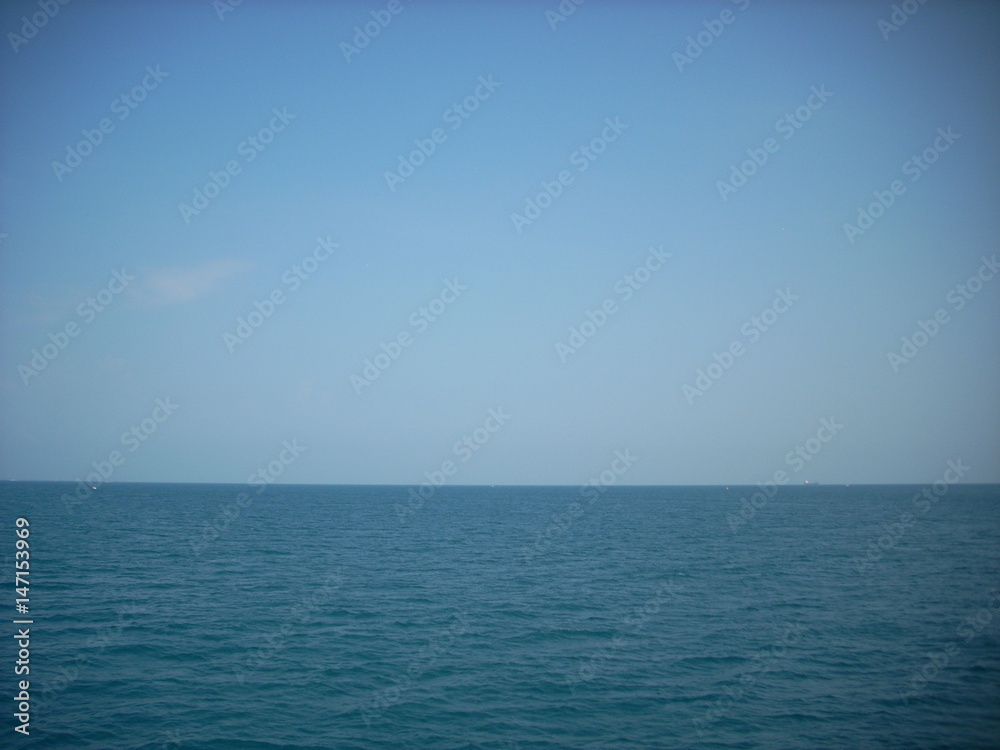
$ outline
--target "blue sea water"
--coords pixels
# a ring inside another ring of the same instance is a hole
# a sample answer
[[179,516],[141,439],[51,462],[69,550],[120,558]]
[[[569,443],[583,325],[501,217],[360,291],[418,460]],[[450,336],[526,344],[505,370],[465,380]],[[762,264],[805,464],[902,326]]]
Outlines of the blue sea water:
[[459,748],[1000,748],[1000,485],[954,485],[926,500],[919,486],[784,486],[770,499],[746,487],[619,487],[581,495],[580,488],[442,487],[421,504],[397,486],[267,486],[135,484],[106,484],[78,503],[63,502],[75,485],[64,483],[2,483],[6,631],[14,634],[14,519],[30,520],[31,584],[30,737],[13,732],[15,639],[2,637],[3,747],[172,749]]

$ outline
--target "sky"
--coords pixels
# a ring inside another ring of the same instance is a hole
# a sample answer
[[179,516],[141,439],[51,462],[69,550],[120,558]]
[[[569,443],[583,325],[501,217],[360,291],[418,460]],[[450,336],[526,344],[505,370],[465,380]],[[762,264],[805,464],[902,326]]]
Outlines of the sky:
[[755,484],[781,473],[792,483],[926,483],[942,478],[950,461],[963,461],[965,482],[1000,482],[1000,282],[998,272],[1000,5],[983,2],[904,2],[909,14],[887,2],[303,2],[36,2],[4,2],[0,19],[0,479],[74,481],[100,470],[107,481],[244,482],[263,467],[280,483],[582,485],[603,472],[620,484]]

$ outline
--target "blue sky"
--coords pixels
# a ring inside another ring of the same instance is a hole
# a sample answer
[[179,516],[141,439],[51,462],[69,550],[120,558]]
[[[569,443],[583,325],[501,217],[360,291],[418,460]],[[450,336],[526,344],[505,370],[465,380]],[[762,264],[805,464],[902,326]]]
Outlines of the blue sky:
[[[0,73],[0,407],[3,415],[0,478],[74,480],[120,450],[112,481],[243,481],[295,439],[305,448],[280,478],[291,483],[418,483],[449,459],[458,467],[450,483],[581,484],[610,466],[617,450],[630,450],[636,460],[618,481],[636,484],[752,484],[790,467],[788,453],[817,435],[824,417],[843,425],[791,478],[824,482],[930,482],[958,457],[971,467],[964,481],[1000,482],[1000,284],[989,262],[998,253],[998,6],[984,2],[927,3],[890,31],[891,3],[584,3],[552,29],[559,3],[282,3],[247,0],[221,16],[212,2],[68,3],[50,18],[37,2],[4,3]],[[843,228],[897,181],[905,188],[853,243]],[[454,447],[499,408],[511,415],[464,462]],[[532,222],[519,226],[511,219],[565,170],[572,178]],[[275,290],[283,300],[241,344],[226,346],[239,323]],[[410,342],[369,385],[351,382],[401,332]],[[905,364],[888,357],[942,308],[945,320]],[[232,161],[235,174],[196,216],[179,209]],[[571,355],[558,350],[608,299],[614,310]],[[734,341],[744,349],[700,394],[686,392]],[[100,143],[70,171],[55,166],[107,117]],[[385,176],[428,138],[435,150],[392,187]],[[377,17],[392,20],[347,61],[342,45]],[[748,157],[766,160],[733,192],[718,188]],[[630,287],[626,277],[649,260],[652,247],[669,256]],[[677,59],[699,34],[712,41],[687,63]],[[25,17],[41,13],[46,24],[19,42]],[[782,292],[798,298],[756,325]],[[178,405],[162,422],[154,419],[157,398]],[[132,451],[122,436],[136,425],[144,437]],[[974,294],[954,291],[979,272]],[[138,86],[133,109],[119,98]],[[933,164],[910,163],[928,148]],[[112,300],[98,312],[87,298]]]

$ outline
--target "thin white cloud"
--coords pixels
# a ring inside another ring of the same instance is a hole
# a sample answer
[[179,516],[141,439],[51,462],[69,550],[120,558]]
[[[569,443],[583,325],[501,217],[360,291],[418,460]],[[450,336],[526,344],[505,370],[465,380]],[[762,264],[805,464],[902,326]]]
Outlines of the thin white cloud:
[[136,274],[139,278],[132,293],[133,298],[138,302],[148,305],[167,305],[187,302],[198,298],[212,291],[227,279],[252,268],[252,263],[236,259],[221,259],[203,263],[196,266],[153,269]]

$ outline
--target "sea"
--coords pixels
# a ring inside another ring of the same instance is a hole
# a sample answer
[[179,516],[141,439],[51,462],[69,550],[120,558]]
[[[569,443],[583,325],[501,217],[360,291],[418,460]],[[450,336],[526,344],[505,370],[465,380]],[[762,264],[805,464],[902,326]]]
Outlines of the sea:
[[[1000,748],[1000,485],[639,487],[329,486],[106,483],[94,489],[73,483],[1,483],[4,633],[0,640],[1,748],[272,750],[411,748],[425,750],[517,750],[559,748]],[[15,565],[27,558],[29,587],[16,590]]]

